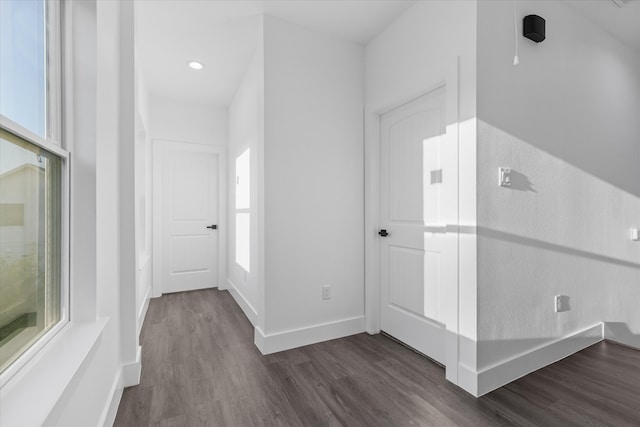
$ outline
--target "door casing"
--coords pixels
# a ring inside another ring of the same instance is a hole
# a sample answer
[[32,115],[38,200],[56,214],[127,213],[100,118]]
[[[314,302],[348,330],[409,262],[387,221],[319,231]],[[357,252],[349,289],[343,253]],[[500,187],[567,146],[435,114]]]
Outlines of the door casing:
[[[455,167],[455,172],[446,175],[455,181],[458,188],[459,170],[458,171],[459,148],[459,57],[455,57],[448,65],[440,80],[431,82],[420,92],[409,98],[399,99],[394,103],[378,110],[365,110],[365,321],[366,331],[370,334],[376,334],[380,332],[381,291],[379,262],[380,258],[380,249],[378,232],[380,223],[380,182],[381,116],[385,113],[433,91],[443,85],[446,89],[446,134],[453,151],[450,156],[457,161],[446,166],[450,169]],[[448,286],[444,296],[446,339],[446,379],[458,385],[459,366],[459,274],[456,274],[458,279],[454,286]],[[455,224],[447,224],[447,233],[456,234],[459,244],[459,193],[447,207],[449,217],[458,219]],[[456,260],[458,272],[460,268],[460,257]]]
[[152,204],[153,208],[152,217],[153,230],[152,241],[152,259],[153,269],[152,292],[153,297],[158,297],[162,295],[162,271],[161,266],[163,265],[162,228],[163,221],[162,212],[163,203],[161,185],[163,173],[162,166],[162,154],[167,150],[179,150],[189,146],[206,147],[218,156],[218,229],[218,289],[222,290],[226,289],[226,262],[227,222],[226,218],[227,212],[227,151],[225,147],[167,140],[155,139],[152,146],[152,174],[153,178],[152,185]]

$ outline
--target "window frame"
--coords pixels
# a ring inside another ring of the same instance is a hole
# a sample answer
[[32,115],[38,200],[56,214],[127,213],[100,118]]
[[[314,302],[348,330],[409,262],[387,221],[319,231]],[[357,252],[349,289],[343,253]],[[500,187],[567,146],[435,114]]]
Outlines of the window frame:
[[0,127],[21,139],[47,151],[59,157],[61,161],[60,216],[60,237],[60,264],[60,319],[35,342],[18,356],[0,375],[0,389],[4,386],[62,330],[70,323],[70,192],[70,153],[64,147],[63,143],[65,136],[63,127],[64,107],[62,96],[63,57],[62,38],[61,34],[62,26],[62,2],[45,0],[45,28],[46,40],[45,45],[46,65],[45,120],[46,138],[40,136],[0,114]]

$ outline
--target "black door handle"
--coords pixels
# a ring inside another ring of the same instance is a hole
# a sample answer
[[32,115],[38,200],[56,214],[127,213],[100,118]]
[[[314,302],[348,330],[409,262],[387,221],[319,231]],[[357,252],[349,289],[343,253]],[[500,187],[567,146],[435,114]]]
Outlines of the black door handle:
[[205,228],[210,229],[214,230],[217,229],[217,225],[212,225],[208,226]]
[[382,237],[385,237],[389,235],[389,234],[386,229],[379,229],[381,230],[377,233]]

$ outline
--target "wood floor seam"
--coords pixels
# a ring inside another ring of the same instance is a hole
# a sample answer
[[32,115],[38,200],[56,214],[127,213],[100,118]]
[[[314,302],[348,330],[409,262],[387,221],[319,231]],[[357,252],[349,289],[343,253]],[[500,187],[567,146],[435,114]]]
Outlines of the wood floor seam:
[[361,334],[263,356],[253,343],[253,327],[228,292],[209,289],[167,295],[151,300],[141,334],[142,370],[140,385],[124,389],[114,426],[120,427],[168,426],[181,427],[216,426],[242,427],[263,426],[361,426],[365,427],[386,426],[469,426],[609,426],[613,427],[640,426],[640,352],[605,340],[560,361],[517,380],[480,398],[475,398],[447,381],[442,367],[384,336]]

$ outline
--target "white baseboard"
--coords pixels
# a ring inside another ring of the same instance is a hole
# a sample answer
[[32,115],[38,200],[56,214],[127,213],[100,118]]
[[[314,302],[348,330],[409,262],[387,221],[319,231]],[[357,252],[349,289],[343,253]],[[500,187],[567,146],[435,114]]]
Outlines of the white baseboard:
[[286,331],[265,335],[263,331],[257,327],[255,329],[255,343],[262,354],[269,354],[281,351],[330,340],[365,332],[365,316],[360,316],[347,319]]
[[123,364],[122,371],[123,383],[124,387],[127,387],[137,385],[140,383],[141,368],[141,346],[138,346],[136,356],[136,360],[127,364]]
[[604,339],[629,347],[640,350],[640,334],[633,334],[629,329],[626,324],[619,322],[604,322]]
[[112,427],[116,419],[117,412],[124,388],[124,382],[122,373],[122,369],[120,369],[115,378],[109,394],[111,398],[104,407],[98,426],[108,427]]
[[148,309],[150,301],[151,293],[151,287],[149,287],[146,292],[144,297],[144,301],[138,313],[138,336],[140,336],[141,331]]
[[227,289],[246,316],[253,326],[255,327],[257,323],[257,312],[251,304],[237,288],[233,282],[229,279],[227,279],[228,285]]
[[602,340],[603,336],[603,323],[599,323],[586,329],[535,348],[525,353],[477,372],[477,389],[475,394],[470,390],[466,390],[477,396],[481,396],[530,373],[567,357]]
[[457,385],[475,397],[479,397],[478,390],[478,385],[479,377],[478,372],[471,368],[463,364],[459,364],[457,373],[458,379]]

